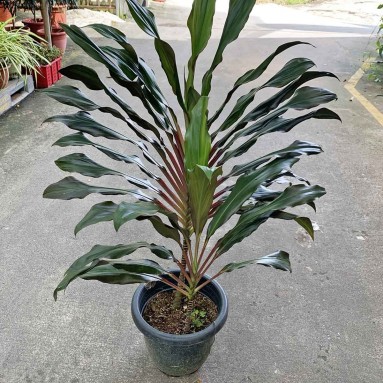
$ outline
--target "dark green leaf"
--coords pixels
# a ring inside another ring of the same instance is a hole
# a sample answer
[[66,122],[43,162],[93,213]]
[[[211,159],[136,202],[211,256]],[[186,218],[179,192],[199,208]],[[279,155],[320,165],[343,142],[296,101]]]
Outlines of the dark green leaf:
[[56,301],[58,291],[64,290],[73,280],[89,271],[98,264],[99,260],[104,258],[109,260],[118,259],[131,254],[140,248],[147,248],[154,254],[163,259],[173,259],[173,253],[165,247],[147,243],[148,242],[138,242],[127,245],[106,246],[100,245],[95,245],[90,251],[79,258],[74,262],[66,272],[64,277],[54,291],[54,297]]
[[108,139],[117,140],[122,140],[132,142],[128,137],[117,132],[99,123],[93,119],[89,113],[83,112],[77,112],[76,114],[68,115],[59,115],[51,117],[45,120],[45,122],[60,122],[64,124],[71,129],[81,131],[79,132],[87,133],[95,137],[103,137]]
[[164,41],[159,39],[155,39],[155,48],[158,54],[164,71],[167,77],[169,83],[172,88],[173,92],[177,97],[179,104],[184,111],[185,107],[180,84],[175,54],[172,48],[168,43]]
[[82,175],[97,178],[107,175],[111,175],[124,176],[124,174],[120,172],[107,168],[98,164],[85,155],[81,153],[75,153],[62,157],[55,161],[56,165],[62,170],[68,172],[76,172]]
[[208,163],[211,146],[211,142],[207,127],[207,119],[208,97],[201,97],[191,114],[191,119],[185,135],[185,165],[186,169],[190,170],[194,169],[195,165],[199,165],[206,166]]
[[73,80],[77,80],[83,82],[86,87],[91,90],[103,90],[104,86],[99,77],[96,71],[88,67],[81,65],[71,65],[60,69],[60,73],[65,76]]
[[227,272],[231,272],[237,269],[240,269],[245,267],[255,262],[255,260],[250,260],[246,261],[230,263],[226,265],[221,269],[219,273],[221,274]]
[[255,263],[270,267],[272,267],[286,271],[291,271],[291,265],[289,259],[289,254],[283,251],[279,251],[272,254],[256,259],[245,261],[240,262],[236,262],[228,264],[221,269],[219,273],[221,274],[227,272],[231,272],[237,269],[243,268],[251,264]]
[[[288,132],[299,124],[311,118],[318,119],[335,119],[340,120],[340,117],[334,112],[326,108],[322,108],[317,110],[295,118],[287,119],[278,116],[277,112],[274,117],[254,124],[232,136],[230,142],[226,144],[225,148],[221,150],[226,152],[223,157],[217,164],[221,165],[226,162],[231,158],[236,157],[241,155],[251,148],[257,141],[263,135],[276,132]],[[248,139],[236,148],[231,151],[226,151],[227,149],[240,138],[252,134],[253,136],[249,139]],[[224,139],[220,140],[221,145],[231,135],[227,135]]]
[[181,243],[179,231],[175,228],[171,226],[167,225],[162,221],[160,217],[153,215],[154,216],[142,217],[136,218],[139,220],[145,220],[145,219],[149,220],[152,224],[155,230],[163,237],[172,239],[176,242],[181,246]]
[[133,191],[121,189],[111,188],[92,186],[84,183],[72,177],[66,177],[58,182],[50,185],[45,190],[43,194],[44,198],[53,199],[69,200],[79,198],[77,199],[82,199],[90,194],[95,193],[106,195],[116,195],[137,194]]
[[286,220],[293,220],[299,224],[310,236],[314,241],[314,231],[313,226],[311,220],[307,217],[303,217],[290,213],[282,211],[275,211],[271,216],[271,218],[274,218]]
[[[71,146],[92,146],[100,151],[106,155],[110,158],[117,161],[122,161],[129,164],[136,164],[141,170],[144,173],[150,177],[156,180],[160,178],[146,168],[139,157],[135,155],[131,156],[123,154],[101,145],[95,143],[89,140],[81,133],[76,133],[71,135],[65,136],[56,141],[53,145],[64,147]],[[137,146],[147,155],[147,149],[142,143],[136,142],[136,146]],[[153,163],[157,165],[156,161],[149,156],[148,160]]]
[[297,110],[301,110],[310,109],[337,99],[336,94],[332,92],[322,88],[317,88],[306,86],[305,87],[299,88],[292,97],[287,104],[289,108]]
[[288,253],[284,251],[278,251],[274,253],[269,255],[264,256],[256,260],[256,263],[262,265],[269,267],[271,267],[285,271],[292,271]]
[[102,259],[91,270],[80,276],[82,279],[89,280],[97,280],[104,283],[115,284],[126,284],[148,282],[158,280],[157,277],[167,272],[158,264],[159,263],[149,260],[140,260],[136,261],[132,260],[122,261],[106,260]]
[[191,217],[195,234],[199,235],[202,231],[208,219],[209,213],[213,200],[214,193],[217,186],[217,177],[222,174],[222,168],[210,168],[198,165],[196,165],[193,170],[188,171],[188,182],[189,198]]
[[221,106],[210,120],[209,119],[208,125],[211,126],[213,122],[217,119],[224,109],[227,104],[231,99],[236,90],[241,86],[248,83],[253,81],[260,77],[265,71],[276,56],[288,49],[294,46],[301,44],[305,44],[312,45],[305,42],[298,41],[294,41],[282,45],[277,48],[277,50],[261,63],[258,67],[247,72],[236,81],[232,90],[228,94],[225,100]]
[[195,0],[193,3],[192,9],[188,19],[187,25],[190,32],[191,37],[192,55],[191,60],[194,62],[199,55],[206,47],[209,41],[211,34],[215,9],[216,0],[212,0],[208,1],[204,0]]
[[76,225],[74,232],[75,236],[81,230],[86,227],[100,222],[110,221],[113,220],[114,214],[118,206],[114,202],[108,201],[94,205],[81,221]]
[[93,29],[105,37],[111,39],[115,41],[126,50],[129,55],[131,61],[138,63],[138,58],[136,53],[134,49],[131,44],[127,41],[126,35],[116,28],[103,24],[91,24],[86,26]]
[[202,96],[208,96],[211,89],[212,76],[215,69],[223,60],[223,52],[228,45],[237,39],[240,33],[243,29],[255,4],[255,0],[230,0],[228,13],[217,50],[210,68],[203,77]]
[[285,148],[268,154],[255,160],[248,163],[242,165],[238,165],[234,166],[230,173],[229,173],[227,177],[237,176],[254,170],[263,164],[275,158],[289,158],[298,157],[305,154],[310,155],[318,154],[322,152],[321,146],[309,142],[301,141],[294,141],[292,144]]
[[126,271],[121,268],[117,268],[113,265],[99,265],[101,266],[96,266],[89,271],[79,276],[81,279],[88,280],[96,280],[103,283],[124,285],[127,284],[145,283],[152,282],[159,279],[149,274],[139,274],[131,272]]
[[[234,228],[225,234],[223,238],[219,240],[219,246],[217,254],[221,255],[226,252],[235,244],[240,242],[245,238],[249,236],[274,213],[289,207],[293,207],[306,204],[312,202],[317,198],[319,198],[325,194],[325,190],[321,187],[317,186],[293,185],[285,189],[279,196],[269,203],[264,203],[260,205],[256,205],[251,209],[242,214]],[[297,223],[307,224],[307,222],[301,220]]]
[[217,229],[230,219],[230,217],[238,211],[242,205],[258,188],[266,180],[279,174],[284,170],[288,169],[298,160],[294,158],[292,159],[277,159],[273,161],[267,166],[256,170],[247,175],[239,177],[233,189],[222,205],[218,209],[208,227],[207,236],[209,238],[214,234]]
[[213,21],[215,10],[216,0],[204,1],[206,0],[195,0],[193,3],[192,9],[188,19],[187,25],[190,32],[192,53],[188,65],[188,80],[187,78],[185,93],[187,97],[188,110],[192,110],[195,105],[193,97],[195,71],[196,64],[198,57],[206,47],[211,36]]
[[99,106],[92,101],[87,98],[79,89],[73,86],[67,85],[57,86],[44,89],[44,93],[59,102],[67,105],[76,107],[84,111],[92,111],[100,108]]
[[150,10],[142,6],[135,0],[127,0],[127,4],[134,20],[139,27],[146,33],[151,36],[155,38],[159,38],[159,36],[156,24],[154,15]]
[[118,206],[114,214],[113,218],[115,230],[118,231],[121,226],[125,223],[131,220],[137,219],[139,217],[147,217],[152,216],[159,212],[159,208],[153,203],[143,202],[132,203],[122,202]]
[[222,131],[227,129],[233,124],[242,116],[246,109],[253,101],[256,93],[260,90],[269,87],[282,88],[299,77],[309,69],[315,65],[311,60],[304,58],[296,58],[291,60],[275,75],[271,79],[261,86],[252,90],[247,94],[241,97],[237,102],[234,108],[219,129]]

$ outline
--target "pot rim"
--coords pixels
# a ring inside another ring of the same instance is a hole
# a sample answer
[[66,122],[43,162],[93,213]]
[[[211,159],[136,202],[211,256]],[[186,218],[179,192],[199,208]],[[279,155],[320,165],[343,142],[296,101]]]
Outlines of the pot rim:
[[[163,340],[164,341],[171,341],[172,343],[195,344],[203,341],[207,338],[213,336],[221,330],[225,323],[228,315],[228,302],[226,294],[221,285],[214,279],[210,284],[204,287],[200,292],[203,293],[204,289],[209,287],[215,289],[221,302],[221,307],[219,310],[217,318],[207,327],[204,329],[195,333],[189,334],[173,334],[162,332],[148,324],[143,317],[139,307],[139,297],[142,292],[146,288],[144,284],[141,284],[136,290],[132,299],[131,307],[133,319],[138,329],[146,336]],[[203,278],[209,279],[211,277],[205,274]],[[170,272],[179,272],[179,270],[170,270]],[[170,287],[164,290],[172,290]],[[156,283],[161,283],[160,281]]]
[[32,24],[43,24],[44,22],[42,18],[36,18],[36,22],[33,18],[24,18],[26,19],[22,19],[22,21],[25,25],[25,23]]

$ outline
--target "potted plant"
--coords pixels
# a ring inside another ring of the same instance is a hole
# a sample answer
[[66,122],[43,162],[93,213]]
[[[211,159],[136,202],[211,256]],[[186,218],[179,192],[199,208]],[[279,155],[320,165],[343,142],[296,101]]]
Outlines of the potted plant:
[[37,17],[36,13],[39,8],[38,3],[37,5],[35,1],[26,1],[22,3],[22,7],[24,10],[30,10],[32,13],[33,17],[31,18],[26,18],[22,20],[23,24],[28,27],[31,31],[32,32],[36,34],[39,29],[44,28],[44,21],[42,17]]
[[[74,86],[57,86],[47,90],[48,94],[59,102],[79,108],[78,113],[51,117],[46,122],[60,122],[76,132],[58,140],[55,145],[61,146],[92,147],[111,159],[128,164],[132,169],[116,170],[98,163],[79,151],[57,159],[56,164],[60,169],[89,177],[116,176],[134,188],[91,185],[71,176],[47,187],[44,198],[68,200],[84,198],[93,193],[104,195],[126,195],[135,198],[137,202],[114,202],[110,200],[95,204],[75,228],[75,235],[88,226],[101,222],[112,221],[116,230],[132,220],[147,221],[162,236],[174,242],[176,251],[149,241],[115,245],[96,245],[72,264],[55,290],[54,297],[77,278],[115,284],[148,283],[137,288],[132,301],[132,314],[135,322],[144,335],[150,353],[157,366],[167,374],[177,376],[191,373],[200,367],[208,355],[215,335],[224,324],[227,314],[226,296],[216,280],[221,275],[252,264],[258,264],[291,271],[289,254],[281,249],[256,258],[249,254],[233,254],[227,265],[217,269],[215,261],[253,233],[269,219],[293,220],[314,237],[311,219],[286,209],[302,205],[314,206],[314,201],[325,194],[324,189],[295,174],[291,169],[303,155],[314,155],[323,152],[319,145],[304,141],[294,141],[288,146],[249,161],[242,156],[255,145],[259,138],[269,133],[288,132],[300,123],[312,119],[340,119],[336,113],[320,106],[338,98],[331,91],[307,85],[310,80],[326,77],[336,77],[332,73],[312,70],[314,64],[310,59],[296,58],[289,61],[268,81],[258,82],[274,58],[290,48],[305,43],[296,41],[281,45],[253,70],[249,70],[237,80],[215,113],[209,105],[213,74],[222,61],[225,48],[238,38],[254,6],[254,0],[231,0],[226,21],[216,52],[199,88],[195,84],[196,65],[199,56],[209,43],[216,1],[195,0],[188,21],[191,38],[191,55],[183,88],[180,81],[174,51],[160,36],[152,13],[134,0],[128,0],[129,9],[137,25],[152,38],[168,81],[177,99],[184,118],[182,123],[160,89],[154,73],[134,49],[124,34],[115,28],[99,24],[88,26],[121,47],[99,46],[76,26],[62,26],[70,38],[92,58],[105,66],[113,80],[141,101],[144,109],[153,118],[154,124],[133,108],[102,80],[94,69],[81,65],[71,65],[61,70],[62,74],[70,79],[80,81],[87,88],[105,93],[119,109],[97,104]],[[91,115],[91,111],[98,111],[124,122],[129,134],[119,132],[96,121]],[[178,270],[173,270],[153,260],[124,259],[143,247],[157,257],[171,261]],[[97,137],[120,141],[139,150],[142,157],[121,152],[97,141]],[[238,89],[257,80],[257,86],[240,97],[225,118],[218,119]],[[276,92],[257,105],[253,105],[255,95],[264,88],[273,88]],[[161,311],[161,321],[156,317]],[[281,179],[289,179],[284,185]]]
[[41,45],[39,51],[40,57],[44,57],[44,60],[38,58],[39,64],[38,70],[35,79],[36,88],[40,89],[42,88],[46,88],[54,84],[61,78],[61,74],[58,72],[61,68],[62,56],[60,49],[54,46],[50,48],[46,45]]
[[9,31],[5,28],[9,21],[0,22],[0,64],[1,70],[0,74],[2,78],[1,83],[1,88],[5,88],[7,86],[10,72],[16,73],[17,77],[23,77],[22,67],[29,73],[36,73],[36,68],[39,64],[38,60],[46,60],[39,54],[39,46],[34,39],[35,35],[30,32],[20,29],[16,29]]

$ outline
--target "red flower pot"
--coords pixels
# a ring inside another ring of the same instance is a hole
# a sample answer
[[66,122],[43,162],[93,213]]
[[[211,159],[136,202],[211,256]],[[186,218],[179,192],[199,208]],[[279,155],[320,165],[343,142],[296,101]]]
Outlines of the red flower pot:
[[44,22],[42,18],[38,18],[35,20],[31,18],[26,19],[22,20],[23,24],[30,29],[30,31],[36,34],[39,29],[43,29],[44,27]]
[[58,28],[61,26],[58,24],[62,23],[66,23],[66,6],[53,6],[51,12],[51,25],[54,27]]
[[63,58],[59,57],[49,64],[47,65],[43,65],[38,68],[38,72],[35,78],[36,88],[46,88],[52,85],[58,81],[62,76],[59,72],[61,68],[62,59]]
[[[52,27],[51,38],[52,36],[52,44],[61,50],[62,54],[64,54],[66,48],[67,40],[67,36],[64,30],[61,28]],[[45,32],[44,28],[37,30],[36,34],[44,39],[45,39]]]

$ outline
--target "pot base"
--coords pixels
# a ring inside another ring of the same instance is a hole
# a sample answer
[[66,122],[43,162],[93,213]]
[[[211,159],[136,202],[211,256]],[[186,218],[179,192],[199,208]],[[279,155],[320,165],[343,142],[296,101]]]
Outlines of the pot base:
[[[180,335],[170,334],[162,332],[150,326],[143,318],[142,314],[148,301],[159,292],[164,291],[171,290],[168,286],[160,282],[156,282],[154,286],[148,289],[143,285],[137,288],[132,300],[132,316],[135,323],[139,330],[144,334],[147,347],[150,355],[157,368],[164,373],[170,376],[182,376],[191,374],[199,369],[203,364],[209,355],[217,333],[223,326],[227,319],[228,309],[227,297],[222,287],[215,280],[201,289],[201,293],[211,299],[218,308],[218,316],[214,322],[206,328],[196,333]],[[208,276],[204,276],[201,281],[202,283],[208,279]],[[172,271],[174,274],[179,275],[179,271]],[[170,280],[169,276],[164,277]]]

